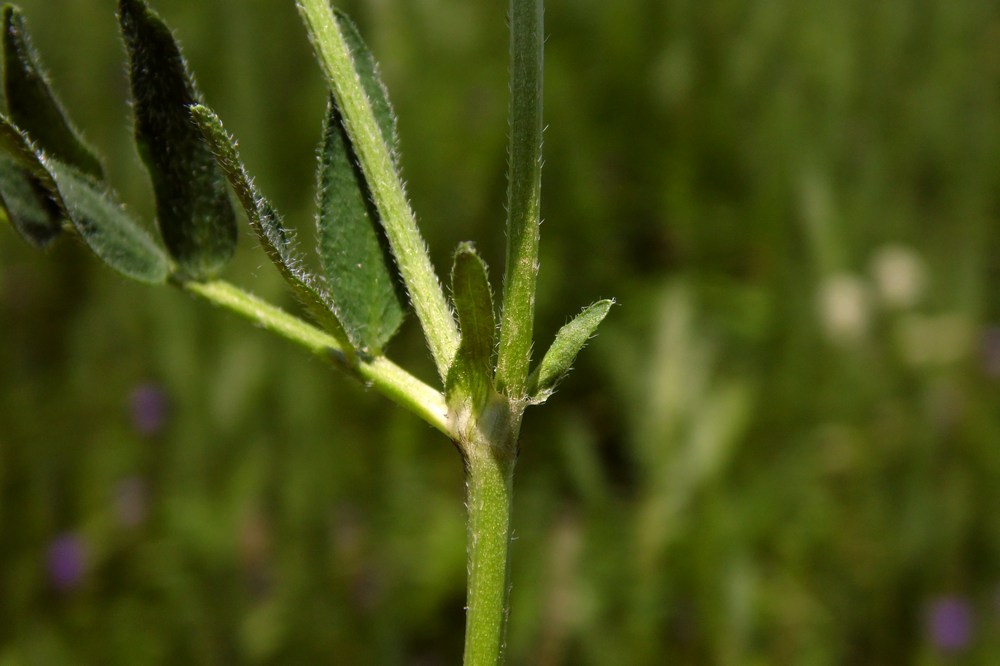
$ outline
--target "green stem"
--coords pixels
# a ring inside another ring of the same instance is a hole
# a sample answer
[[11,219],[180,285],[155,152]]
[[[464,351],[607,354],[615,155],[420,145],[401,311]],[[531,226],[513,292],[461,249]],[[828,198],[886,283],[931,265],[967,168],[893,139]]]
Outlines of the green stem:
[[404,189],[355,69],[351,54],[328,0],[299,0],[298,6],[343,116],[345,125],[370,188],[392,250],[442,380],[446,377],[458,346],[459,337],[457,328],[416,223],[415,216],[406,198]]
[[298,344],[318,355],[326,357],[393,401],[412,412],[449,437],[454,437],[448,422],[447,407],[443,395],[383,356],[364,359],[345,353],[340,342],[329,334],[225,281],[211,281],[207,282],[185,281],[177,284],[186,291],[255,322],[264,328]]
[[501,452],[487,444],[467,448],[465,454],[466,467],[468,524],[467,547],[468,587],[464,666],[495,666],[503,663],[509,592],[509,556],[514,456]]
[[532,341],[536,277],[538,270],[538,252],[540,213],[540,185],[542,160],[543,44],[543,0],[510,0],[510,131],[507,216],[507,249],[501,326],[496,379],[498,389],[515,400],[525,397]]

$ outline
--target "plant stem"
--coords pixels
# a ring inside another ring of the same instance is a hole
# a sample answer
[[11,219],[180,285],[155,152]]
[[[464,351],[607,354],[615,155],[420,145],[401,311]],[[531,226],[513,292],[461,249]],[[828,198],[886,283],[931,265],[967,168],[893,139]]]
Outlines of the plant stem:
[[525,397],[532,341],[536,277],[538,270],[538,252],[540,213],[540,186],[542,159],[543,55],[543,0],[510,0],[510,130],[507,216],[507,249],[501,326],[496,381],[499,390],[515,400]]
[[443,395],[383,356],[363,358],[345,353],[339,341],[329,334],[290,314],[225,281],[186,281],[176,283],[186,291],[253,321],[262,327],[302,346],[315,354],[326,357],[340,367],[363,381],[393,401],[412,412],[449,437],[454,437],[448,422],[447,407]]
[[495,666],[503,663],[509,592],[509,562],[512,486],[515,456],[484,443],[468,447],[465,453],[468,521],[467,547],[468,587],[464,666]]
[[407,201],[402,183],[393,165],[390,151],[383,139],[371,107],[356,73],[351,54],[328,0],[299,0],[298,5],[343,117],[344,123],[366,178],[399,269],[407,288],[441,378],[445,379],[458,346],[459,339],[458,330],[433,267],[425,244],[417,226],[415,216]]

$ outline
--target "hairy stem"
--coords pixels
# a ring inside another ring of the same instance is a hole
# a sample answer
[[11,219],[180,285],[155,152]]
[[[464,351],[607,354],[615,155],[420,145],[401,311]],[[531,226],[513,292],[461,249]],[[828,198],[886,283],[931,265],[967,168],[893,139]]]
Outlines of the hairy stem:
[[186,281],[177,283],[184,290],[253,321],[262,327],[298,344],[316,354],[327,357],[337,365],[398,404],[412,412],[449,437],[453,437],[448,421],[447,408],[443,395],[383,356],[366,359],[346,354],[340,342],[333,336],[225,281],[212,281],[206,282]]
[[543,0],[510,0],[510,130],[507,217],[507,249],[503,296],[503,304],[496,381],[499,390],[515,400],[525,397],[532,341],[536,277],[538,270],[538,252],[540,213],[540,184],[542,160],[543,40]]
[[344,119],[344,123],[370,188],[394,256],[425,335],[440,376],[444,380],[456,352],[459,339],[457,328],[416,223],[415,216],[406,198],[403,185],[393,164],[389,148],[384,142],[369,101],[357,76],[351,54],[328,0],[298,0],[298,6]]
[[514,456],[502,454],[486,443],[466,449],[466,466],[468,526],[467,546],[468,586],[464,666],[495,666],[503,663],[509,594],[509,560]]

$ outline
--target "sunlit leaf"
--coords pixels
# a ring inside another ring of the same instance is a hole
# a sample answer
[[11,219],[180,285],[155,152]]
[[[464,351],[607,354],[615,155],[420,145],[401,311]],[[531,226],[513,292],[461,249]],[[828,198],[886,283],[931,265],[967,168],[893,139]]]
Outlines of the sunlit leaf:
[[98,179],[104,177],[100,162],[82,140],[78,131],[73,127],[53,93],[27,31],[25,21],[19,9],[7,4],[2,10],[4,66],[3,83],[10,119],[31,136],[38,146],[54,157]]
[[613,300],[602,300],[588,307],[558,331],[551,346],[530,379],[529,384],[535,399],[544,399],[552,389],[569,371],[578,354],[595,332],[598,326],[605,317],[613,304]]
[[140,0],[121,0],[119,4],[119,21],[129,57],[129,69],[135,124],[135,136],[139,151],[152,179],[156,200],[158,226],[166,246],[183,271],[195,278],[209,277],[220,270],[232,256],[237,242],[237,230],[234,211],[230,203],[225,176],[217,165],[209,145],[191,118],[189,107],[202,100],[177,44],[167,26]]

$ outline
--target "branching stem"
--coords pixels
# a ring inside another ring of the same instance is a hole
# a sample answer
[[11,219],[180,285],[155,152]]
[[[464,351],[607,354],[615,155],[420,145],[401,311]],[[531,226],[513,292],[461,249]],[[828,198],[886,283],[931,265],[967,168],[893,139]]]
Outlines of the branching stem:
[[412,412],[449,437],[453,437],[448,421],[447,408],[443,395],[383,356],[367,360],[345,354],[340,342],[331,335],[224,280],[205,282],[189,281],[177,283],[186,291],[253,321],[262,327],[296,343],[314,353],[328,358],[390,399]]

